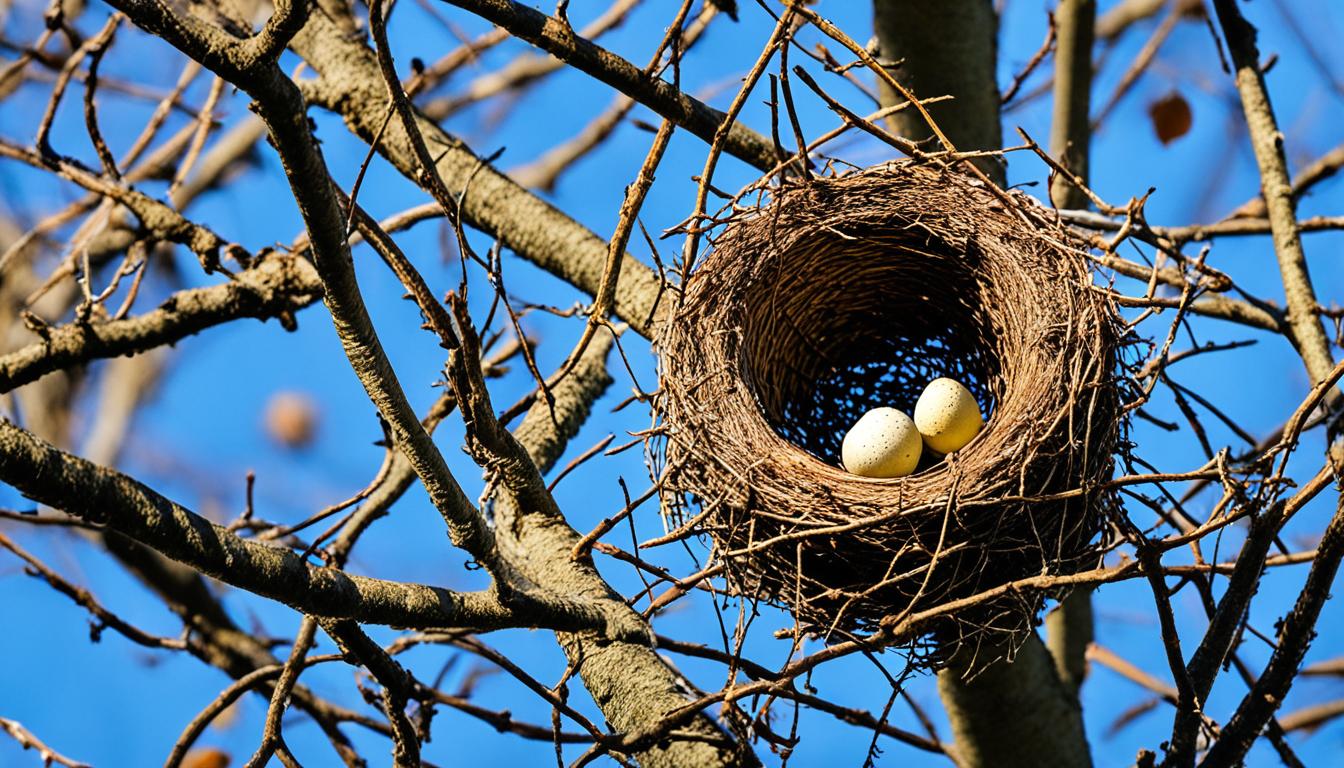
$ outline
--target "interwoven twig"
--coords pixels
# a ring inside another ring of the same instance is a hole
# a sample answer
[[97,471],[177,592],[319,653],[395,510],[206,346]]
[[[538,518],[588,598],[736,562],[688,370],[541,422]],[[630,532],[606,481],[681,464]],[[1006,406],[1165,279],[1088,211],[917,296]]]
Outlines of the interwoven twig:
[[[707,261],[688,279],[684,300],[657,338],[661,383],[659,403],[666,508],[684,517],[709,510],[695,530],[709,535],[736,591],[787,607],[810,631],[870,630],[885,617],[923,609],[1030,575],[1067,572],[1096,559],[1095,543],[1111,498],[1096,487],[1110,477],[1121,430],[1123,325],[1106,295],[1095,287],[1083,246],[1027,195],[993,193],[980,182],[952,169],[902,162],[839,177],[786,184],[760,209],[736,214],[725,224]],[[870,479],[849,474],[838,465],[839,445],[846,430],[868,409],[884,404],[910,412],[925,384],[943,374],[969,385],[989,419],[975,441],[943,461],[925,458],[916,474],[900,479]],[[991,628],[1017,632],[1031,626],[1043,598],[1037,595],[1002,600],[951,620],[934,634]]]

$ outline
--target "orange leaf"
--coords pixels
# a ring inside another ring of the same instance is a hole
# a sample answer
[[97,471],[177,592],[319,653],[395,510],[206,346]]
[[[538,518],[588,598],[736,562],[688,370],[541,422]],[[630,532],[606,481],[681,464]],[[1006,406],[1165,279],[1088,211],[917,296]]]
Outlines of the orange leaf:
[[183,760],[181,764],[182,768],[228,768],[231,762],[231,758],[229,754],[217,748],[192,749]]

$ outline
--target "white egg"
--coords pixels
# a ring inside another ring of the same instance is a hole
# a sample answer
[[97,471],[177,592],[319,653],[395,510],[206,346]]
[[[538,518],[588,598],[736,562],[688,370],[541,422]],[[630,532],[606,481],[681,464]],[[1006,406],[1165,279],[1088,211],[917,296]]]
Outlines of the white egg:
[[917,466],[922,450],[922,440],[913,420],[906,414],[893,408],[879,407],[866,412],[847,432],[842,443],[842,461],[846,470],[857,475],[876,478],[894,478],[909,475]]
[[971,441],[980,431],[983,425],[983,419],[976,400],[965,386],[951,378],[937,378],[929,384],[919,398],[914,409],[914,421],[926,445],[935,452],[945,454],[958,450]]

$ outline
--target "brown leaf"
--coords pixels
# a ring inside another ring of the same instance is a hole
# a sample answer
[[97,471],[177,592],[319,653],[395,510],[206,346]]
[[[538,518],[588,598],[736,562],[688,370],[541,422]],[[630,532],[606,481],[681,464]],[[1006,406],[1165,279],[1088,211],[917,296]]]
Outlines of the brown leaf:
[[294,449],[306,447],[314,438],[317,426],[317,408],[309,396],[300,392],[282,391],[273,395],[267,405],[264,420],[265,428],[270,437],[283,446]]
[[181,764],[182,768],[228,768],[231,762],[231,755],[217,748],[201,748],[191,750],[185,757]]
[[1178,8],[1179,12],[1186,18],[1193,19],[1204,19],[1208,18],[1206,9],[1202,0],[1181,0],[1181,4]]
[[1188,133],[1192,125],[1192,111],[1186,99],[1178,93],[1174,92],[1149,105],[1149,114],[1157,137],[1165,146]]

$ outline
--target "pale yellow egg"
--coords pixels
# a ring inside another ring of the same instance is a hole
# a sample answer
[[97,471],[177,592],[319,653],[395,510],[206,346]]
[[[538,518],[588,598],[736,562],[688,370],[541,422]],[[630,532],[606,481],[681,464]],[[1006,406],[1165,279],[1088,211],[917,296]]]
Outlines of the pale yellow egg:
[[909,475],[917,466],[922,450],[922,440],[913,420],[906,414],[894,408],[880,407],[866,412],[847,432],[842,443],[842,461],[846,470],[857,475],[876,478],[895,478]]
[[919,398],[914,409],[914,422],[926,446],[939,454],[946,454],[961,449],[979,433],[983,425],[983,419],[974,396],[961,383],[949,378],[937,378],[929,384]]

